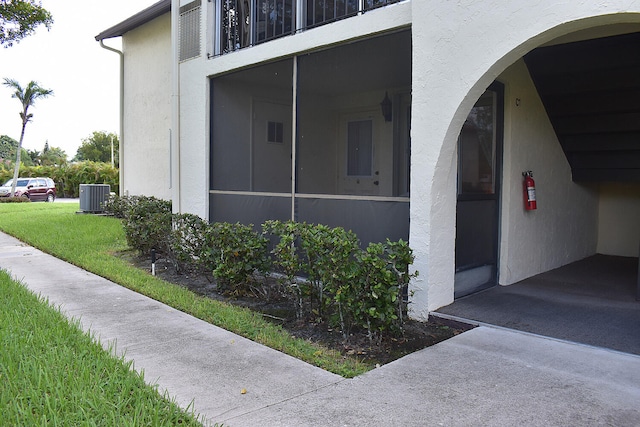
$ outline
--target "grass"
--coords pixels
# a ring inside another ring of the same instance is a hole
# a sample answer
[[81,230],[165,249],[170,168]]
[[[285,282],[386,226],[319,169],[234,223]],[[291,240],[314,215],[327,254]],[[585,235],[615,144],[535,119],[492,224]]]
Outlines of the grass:
[[90,215],[79,215],[75,213],[78,209],[78,204],[23,203],[19,204],[0,204],[0,229],[41,250],[175,308],[208,322],[347,378],[351,378],[374,368],[354,358],[346,358],[338,352],[308,341],[293,337],[278,325],[271,324],[260,315],[249,310],[197,295],[179,286],[166,282],[138,269],[112,254],[128,249],[120,221],[114,218]]
[[157,388],[145,384],[143,376],[131,369],[131,363],[112,356],[111,352],[105,351],[95,339],[82,331],[77,322],[69,322],[59,311],[48,306],[47,302],[36,296],[19,283],[12,280],[6,272],[0,270],[0,299],[2,306],[0,313],[0,404],[2,410],[2,425],[27,426],[43,425],[106,426],[139,426],[143,425],[164,426],[201,426],[196,417],[188,411],[182,411],[176,403],[159,394]]

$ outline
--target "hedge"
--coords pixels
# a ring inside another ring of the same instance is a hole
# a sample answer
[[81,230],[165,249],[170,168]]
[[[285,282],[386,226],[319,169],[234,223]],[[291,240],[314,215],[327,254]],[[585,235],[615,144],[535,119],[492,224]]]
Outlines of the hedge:
[[[112,192],[118,194],[119,190],[119,170],[113,167],[108,163],[86,161],[84,162],[75,163],[56,166],[27,166],[21,165],[19,173],[20,177],[47,177],[53,179],[56,185],[57,197],[74,198],[79,197],[79,184],[109,184]],[[3,184],[13,177],[13,165],[3,162],[0,166],[0,183]]]
[[356,234],[339,227],[294,222],[267,221],[257,229],[252,224],[208,223],[191,214],[171,214],[171,202],[146,196],[111,197],[105,211],[121,218],[129,246],[146,255],[153,249],[160,256],[173,263],[178,271],[200,273],[213,276],[219,292],[234,295],[250,294],[265,299],[276,297],[288,299],[294,304],[297,318],[318,319],[340,328],[346,340],[353,329],[364,330],[372,341],[387,333],[402,333],[407,310],[407,290],[409,282],[417,273],[409,273],[414,259],[411,248],[404,240],[368,244],[367,248],[362,248]]

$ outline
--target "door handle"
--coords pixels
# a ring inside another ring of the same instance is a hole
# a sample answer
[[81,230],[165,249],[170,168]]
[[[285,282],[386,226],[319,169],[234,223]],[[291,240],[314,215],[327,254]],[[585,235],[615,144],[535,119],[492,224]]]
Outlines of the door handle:
[[372,183],[375,185],[379,185],[379,180],[378,182],[377,180]]

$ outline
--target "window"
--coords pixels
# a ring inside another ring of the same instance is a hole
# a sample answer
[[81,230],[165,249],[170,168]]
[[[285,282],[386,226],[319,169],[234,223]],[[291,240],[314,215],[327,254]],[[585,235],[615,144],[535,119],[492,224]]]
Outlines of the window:
[[487,90],[480,98],[471,110],[459,136],[459,165],[458,194],[495,194],[496,136],[496,93]]
[[284,140],[284,123],[280,122],[269,121],[267,127],[267,142],[270,143],[282,144]]

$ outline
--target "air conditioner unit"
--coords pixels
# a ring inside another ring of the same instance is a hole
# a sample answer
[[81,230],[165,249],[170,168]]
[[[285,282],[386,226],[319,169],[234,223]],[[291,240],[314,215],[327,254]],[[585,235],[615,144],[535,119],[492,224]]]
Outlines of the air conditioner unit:
[[99,213],[103,212],[105,203],[108,199],[110,192],[110,185],[106,184],[80,184],[79,189],[79,193],[80,211],[88,213]]

